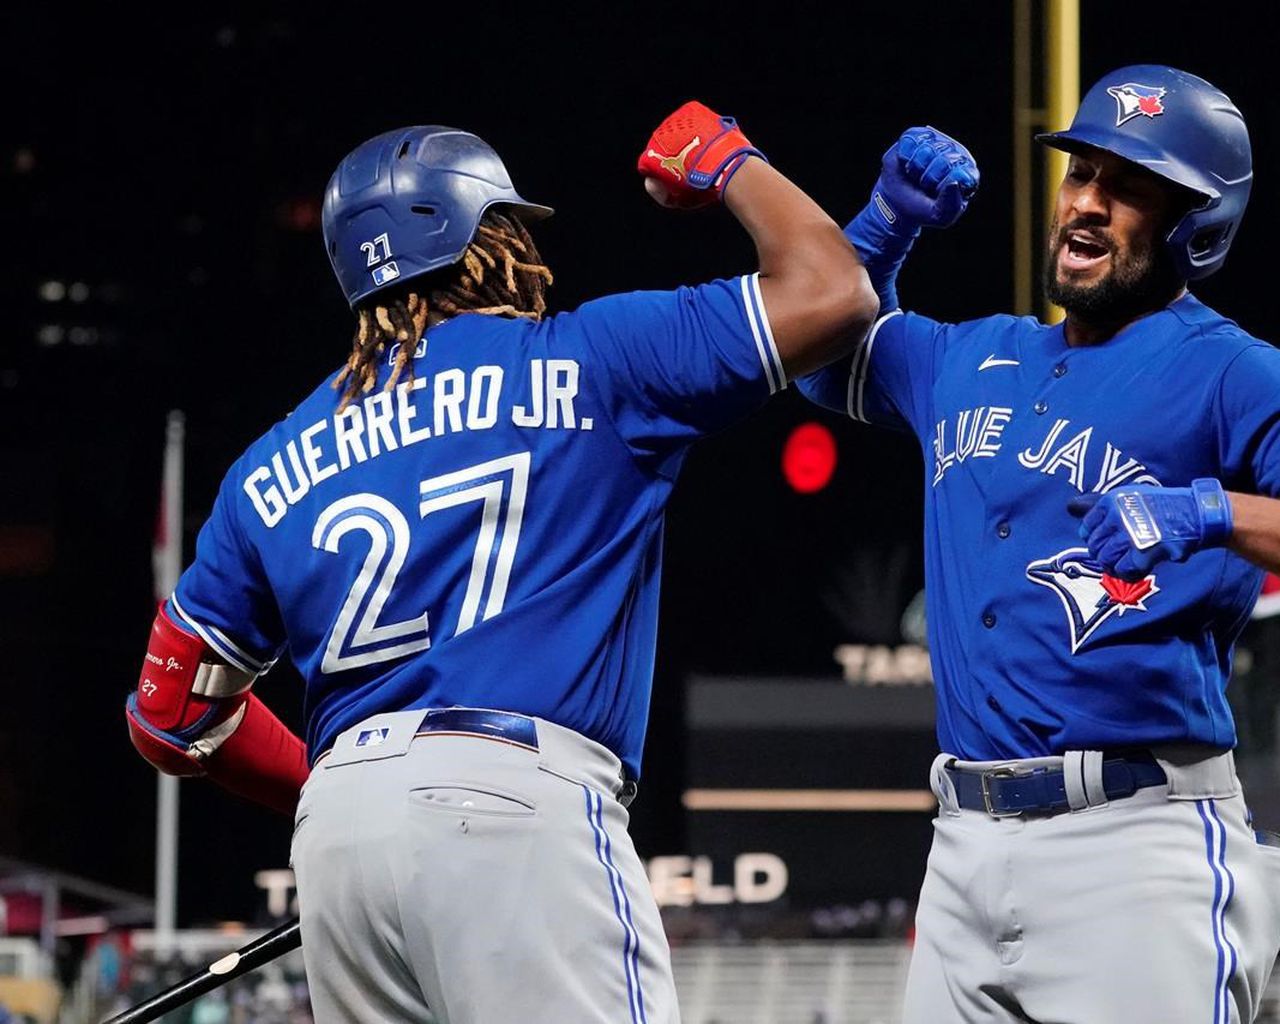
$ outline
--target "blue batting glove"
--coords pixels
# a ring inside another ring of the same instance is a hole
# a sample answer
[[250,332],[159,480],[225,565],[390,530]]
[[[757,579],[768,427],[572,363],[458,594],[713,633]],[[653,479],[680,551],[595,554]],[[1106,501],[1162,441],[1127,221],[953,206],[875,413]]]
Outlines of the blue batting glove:
[[880,176],[873,191],[872,205],[895,232],[923,227],[945,228],[955,223],[978,188],[980,176],[976,162],[964,145],[931,127],[916,127],[907,130],[883,155]]
[[1154,565],[1165,560],[1181,562],[1197,551],[1226,545],[1232,532],[1231,504],[1219,480],[1210,478],[1195,479],[1189,488],[1172,488],[1141,485],[1100,494],[1089,494],[1070,499],[1068,511],[1084,518],[1078,531],[1086,541],[1092,557],[1110,574],[1129,580],[1141,579],[1149,573]]
[[879,299],[882,313],[899,308],[895,279],[921,227],[946,227],[954,223],[963,212],[979,184],[979,171],[966,147],[933,128],[910,128],[883,155],[881,170],[869,203],[844,229],[844,233],[860,255]]

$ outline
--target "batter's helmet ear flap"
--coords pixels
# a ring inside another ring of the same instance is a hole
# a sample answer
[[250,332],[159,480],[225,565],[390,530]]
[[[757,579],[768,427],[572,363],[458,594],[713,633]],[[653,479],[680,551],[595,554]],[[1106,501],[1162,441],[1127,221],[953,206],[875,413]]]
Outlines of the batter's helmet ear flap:
[[328,183],[321,214],[325,245],[335,273],[351,307],[375,293],[459,260],[472,240],[485,210],[499,204],[527,222],[551,215],[552,209],[525,201],[515,189],[499,156],[488,144],[471,133],[441,126],[417,126],[386,133],[364,143],[344,158]]
[[1201,197],[1173,228],[1167,241],[1179,275],[1186,281],[1209,276],[1222,266],[1245,211],[1252,183],[1251,144],[1242,114],[1225,94],[1206,81],[1183,71],[1155,64],[1123,67],[1103,77],[1086,94],[1069,130],[1038,135],[1039,142],[1070,153],[1085,143],[1127,159]]

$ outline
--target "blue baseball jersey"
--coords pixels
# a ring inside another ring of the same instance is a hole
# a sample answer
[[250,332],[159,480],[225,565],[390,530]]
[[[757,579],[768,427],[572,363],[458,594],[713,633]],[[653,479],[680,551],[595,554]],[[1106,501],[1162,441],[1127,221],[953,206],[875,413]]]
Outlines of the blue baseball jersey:
[[541,322],[465,313],[431,328],[415,353],[412,378],[386,391],[391,352],[373,389],[338,413],[338,396],[327,381],[253,444],[229,470],[198,541],[196,557],[170,599],[173,612],[228,661],[257,673],[286,651],[306,681],[306,740],[313,763],[341,731],[378,712],[449,706],[486,707],[537,716],[577,731],[609,748],[638,777],[654,665],[664,509],[689,443],[746,415],[786,383],[755,275],[692,288],[611,296]]
[[1227,489],[1280,496],[1280,354],[1188,294],[1097,346],[1071,348],[1062,327],[1004,315],[952,325],[897,310],[881,318],[851,360],[797,383],[809,397],[864,422],[912,431],[925,455],[927,619],[937,693],[938,738],[942,749],[972,761],[1030,757],[1087,749],[1189,741],[1230,749],[1236,738],[1225,694],[1234,643],[1258,594],[1263,572],[1225,549],[1202,551],[1181,564],[1165,562],[1136,584],[1105,575],[1092,561],[1066,505],[1072,496],[1136,484],[1185,486],[1198,477],[1218,477]]

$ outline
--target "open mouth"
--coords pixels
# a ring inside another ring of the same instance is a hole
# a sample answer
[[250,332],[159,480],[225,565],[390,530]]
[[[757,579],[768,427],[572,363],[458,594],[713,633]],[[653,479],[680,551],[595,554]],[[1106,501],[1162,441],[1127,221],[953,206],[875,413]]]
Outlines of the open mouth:
[[1099,264],[1109,257],[1109,249],[1104,243],[1093,236],[1081,231],[1073,231],[1068,234],[1067,239],[1061,250],[1060,263],[1067,270],[1087,270]]

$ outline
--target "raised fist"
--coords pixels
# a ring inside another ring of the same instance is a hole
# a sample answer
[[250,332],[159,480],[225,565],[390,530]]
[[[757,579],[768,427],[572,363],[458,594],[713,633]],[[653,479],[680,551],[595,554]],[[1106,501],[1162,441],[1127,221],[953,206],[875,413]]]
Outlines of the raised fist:
[[896,229],[902,226],[923,227],[949,227],[961,216],[979,184],[979,170],[971,154],[961,143],[931,127],[915,127],[907,130],[883,156],[880,176],[873,191],[872,204],[888,224]]
[[646,190],[662,205],[687,209],[710,205],[719,200],[732,175],[750,155],[764,157],[745,137],[733,118],[720,116],[698,101],[689,101],[666,118],[652,134],[637,163],[638,172],[646,178]]

